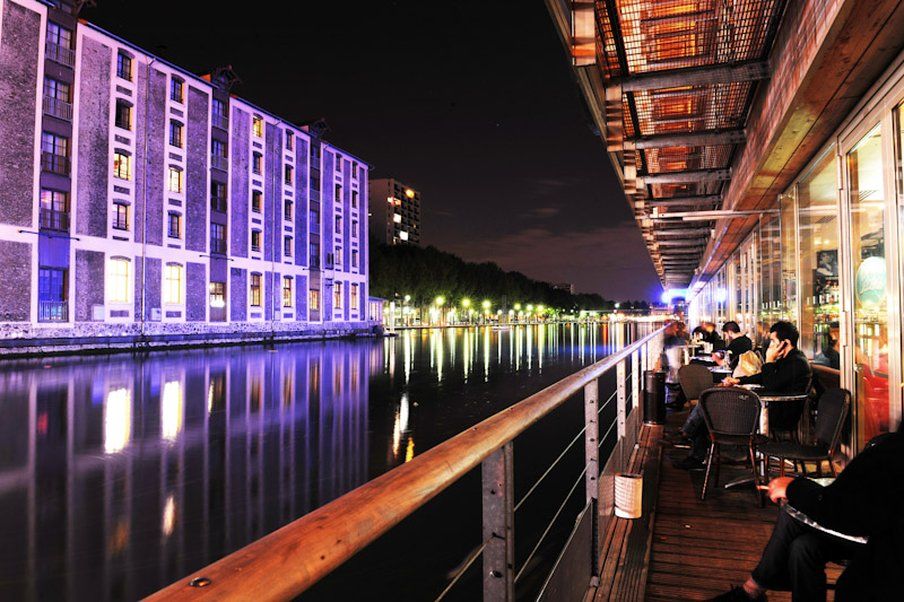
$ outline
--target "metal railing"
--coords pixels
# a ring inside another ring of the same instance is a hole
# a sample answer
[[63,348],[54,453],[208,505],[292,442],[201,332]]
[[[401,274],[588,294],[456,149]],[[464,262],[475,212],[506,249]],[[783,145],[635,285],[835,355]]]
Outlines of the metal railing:
[[75,51],[71,48],[63,46],[57,43],[48,41],[46,44],[46,57],[51,60],[68,67],[74,66],[75,60]]
[[67,121],[72,121],[73,109],[73,105],[70,103],[60,99],[45,95],[43,98],[43,113]]
[[65,156],[47,152],[42,152],[41,159],[42,169],[45,171],[62,175],[68,175],[70,169],[69,158]]
[[68,301],[44,301],[42,300],[38,302],[38,322],[68,322]]
[[[483,542],[436,599],[443,599],[478,558],[483,557],[483,600],[514,600],[514,587],[575,492],[584,483],[585,504],[579,519],[586,537],[571,538],[559,558],[577,542],[588,547],[572,556],[582,559],[579,588],[589,588],[598,576],[599,499],[602,494],[611,513],[612,479],[602,477],[624,468],[637,439],[640,374],[653,364],[661,351],[662,328],[540,391],[352,491],[153,594],[148,600],[243,599],[289,599],[299,595],[479,465],[482,473]],[[583,390],[584,426],[518,502],[513,499],[513,441],[521,434]],[[585,446],[584,468],[519,570],[514,555],[514,514],[571,448],[583,438]],[[599,378],[615,370],[616,388],[606,402],[599,403]],[[615,401],[615,417],[601,439],[598,418]],[[617,438],[601,475],[599,449],[614,434]],[[557,571],[559,561],[545,580],[574,578],[575,572]]]
[[217,238],[211,238],[210,243],[210,252],[213,254],[225,255],[227,251],[227,244],[225,239]]
[[228,157],[212,154],[211,157],[211,167],[224,171],[228,171]]
[[213,126],[223,130],[228,131],[228,127],[229,121],[227,115],[218,114],[214,113],[212,116],[212,124]]
[[216,211],[223,212],[227,212],[227,201],[226,197],[211,196],[211,209]]
[[44,208],[40,208],[39,219],[40,228],[61,231],[69,231],[69,220],[70,216],[68,211],[61,211]]

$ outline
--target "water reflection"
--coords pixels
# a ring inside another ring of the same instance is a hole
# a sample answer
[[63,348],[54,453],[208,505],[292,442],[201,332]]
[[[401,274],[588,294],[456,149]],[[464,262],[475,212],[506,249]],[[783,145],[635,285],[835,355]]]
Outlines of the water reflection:
[[320,506],[520,398],[605,355],[626,340],[619,326],[549,326],[403,331],[398,338],[379,341],[313,343],[278,347],[275,354],[261,348],[239,348],[12,363],[0,367],[0,539],[0,599],[136,599]]

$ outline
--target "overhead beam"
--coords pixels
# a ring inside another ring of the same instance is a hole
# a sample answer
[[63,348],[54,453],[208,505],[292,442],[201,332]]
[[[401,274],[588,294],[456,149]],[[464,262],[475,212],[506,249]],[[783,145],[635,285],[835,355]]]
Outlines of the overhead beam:
[[645,149],[664,148],[686,146],[703,146],[737,144],[745,141],[746,137],[744,129],[727,129],[725,130],[711,130],[699,132],[676,134],[667,134],[655,135],[626,139],[623,145],[628,148]]
[[713,204],[720,203],[722,199],[721,195],[704,195],[700,196],[675,197],[669,198],[654,198],[643,202],[652,207],[664,207]]
[[709,228],[677,228],[675,229],[666,229],[656,230],[657,237],[660,236],[681,236],[686,238],[700,236],[707,236],[711,233]]
[[731,64],[726,64],[703,67],[687,68],[631,75],[623,78],[615,78],[609,82],[607,86],[620,86],[623,92],[636,92],[668,88],[761,80],[770,77],[769,61],[750,61]]
[[698,247],[705,248],[707,241],[702,239],[698,239],[660,240],[656,241],[656,244],[660,247],[677,247],[681,248],[690,247]]
[[637,187],[640,188],[647,185],[660,184],[689,184],[704,182],[710,182],[725,181],[731,179],[731,174],[729,169],[710,169],[708,170],[700,170],[647,174],[637,177]]

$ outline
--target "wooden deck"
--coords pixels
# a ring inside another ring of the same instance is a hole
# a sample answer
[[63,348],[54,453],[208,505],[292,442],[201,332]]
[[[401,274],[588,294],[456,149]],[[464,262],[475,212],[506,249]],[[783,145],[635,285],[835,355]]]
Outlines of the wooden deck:
[[[658,493],[644,503],[644,518],[635,521],[617,520],[603,539],[601,585],[588,600],[706,600],[744,582],[758,561],[777,517],[778,508],[767,500],[765,508],[758,507],[750,485],[726,491],[722,486],[712,488],[705,501],[699,499],[703,476],[703,471],[684,471],[672,467],[671,457],[683,458],[688,452],[661,445],[661,427],[644,426],[639,441],[640,445],[632,469],[644,465],[645,480],[659,480],[650,484]],[[721,479],[723,483],[747,471],[741,468],[723,466]],[[790,601],[790,593],[769,591],[769,601]],[[684,414],[670,415],[669,426],[676,427],[683,421]],[[828,571],[830,584],[834,582],[841,570],[831,565]]]

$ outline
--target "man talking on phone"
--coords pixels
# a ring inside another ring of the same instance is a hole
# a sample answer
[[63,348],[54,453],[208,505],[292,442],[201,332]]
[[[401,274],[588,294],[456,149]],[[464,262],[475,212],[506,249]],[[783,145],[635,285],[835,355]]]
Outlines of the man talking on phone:
[[785,321],[778,321],[771,326],[769,335],[770,343],[765,353],[765,361],[759,374],[737,378],[728,377],[722,381],[724,386],[735,386],[739,384],[758,384],[770,391],[793,393],[806,393],[812,378],[810,365],[805,355],[797,347],[799,332],[792,323]]

